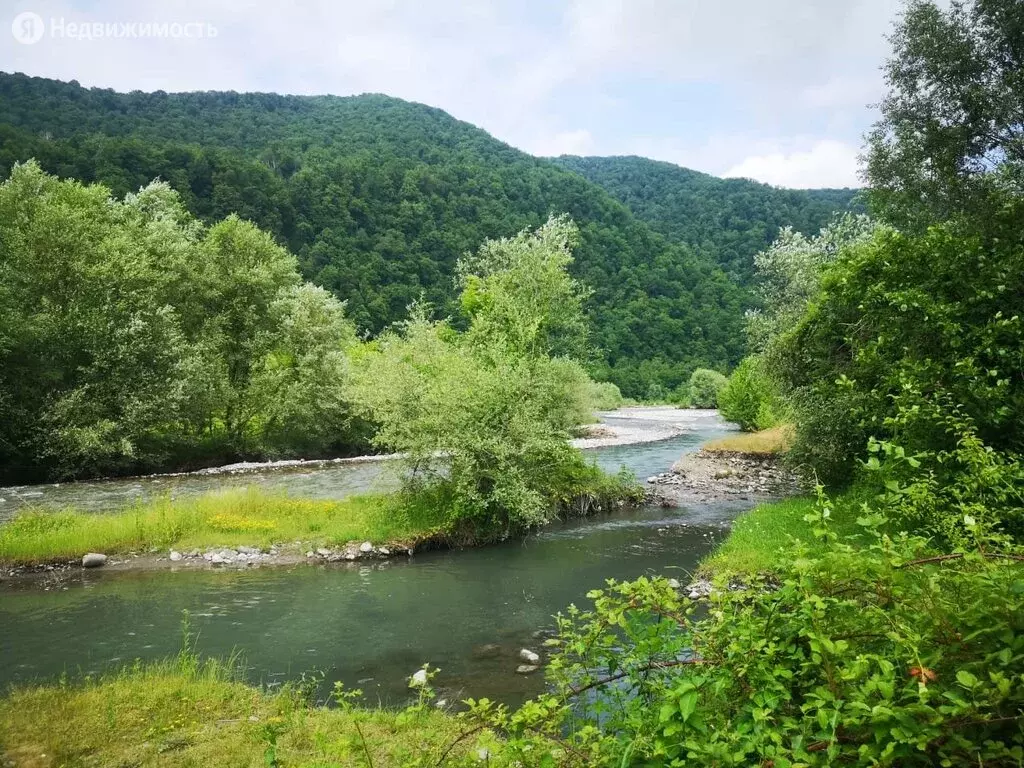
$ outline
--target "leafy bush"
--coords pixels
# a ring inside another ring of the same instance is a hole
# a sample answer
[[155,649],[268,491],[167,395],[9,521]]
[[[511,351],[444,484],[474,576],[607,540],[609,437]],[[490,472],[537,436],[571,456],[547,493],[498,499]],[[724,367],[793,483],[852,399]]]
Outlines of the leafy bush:
[[723,417],[738,424],[743,430],[750,431],[768,429],[778,424],[782,417],[783,408],[775,384],[763,370],[763,365],[759,358],[751,356],[744,359],[732,373],[718,394],[718,406]]
[[1024,541],[1024,462],[1020,457],[994,451],[982,443],[970,421],[954,410],[944,416],[951,432],[956,436],[956,446],[950,450],[910,454],[901,446],[872,438],[869,442],[870,457],[865,464],[867,487],[875,488],[885,502],[890,516],[900,528],[932,536],[936,541],[949,545],[966,545],[972,540],[971,525],[979,524],[1007,535],[1017,541]]
[[698,408],[713,408],[717,406],[719,393],[726,386],[727,378],[722,374],[714,370],[698,368],[691,376],[689,383],[689,405]]
[[357,339],[342,304],[325,290],[301,282],[297,260],[266,233],[233,215],[208,227],[193,219],[169,185],[157,182],[115,201],[106,187],[58,179],[29,163],[15,167],[0,188],[0,449],[0,481],[147,471],[244,455],[333,452],[346,446],[350,411],[343,392],[347,373],[346,351]]
[[422,308],[415,308],[409,321],[368,348],[354,375],[356,398],[380,428],[374,440],[379,445],[408,457],[407,491],[443,498],[447,529],[473,540],[500,538],[553,519],[564,504],[565,480],[586,463],[569,442],[570,432],[589,415],[589,380],[580,364],[563,355],[583,350],[586,334],[581,305],[582,291],[566,272],[577,230],[566,219],[553,219],[535,233],[524,232],[516,238],[489,242],[458,267],[463,285],[462,305],[470,317],[468,330],[460,334],[445,322],[431,322]]
[[1024,355],[1024,325],[1020,297],[1024,295],[1024,238],[1018,224],[1024,204],[1010,205],[1003,220],[989,219],[985,236],[961,222],[935,226],[920,236],[881,231],[872,241],[848,250],[825,276],[822,295],[796,329],[781,341],[772,362],[790,393],[797,413],[798,433],[795,451],[823,477],[839,483],[852,477],[856,457],[869,436],[900,444],[909,452],[954,450],[959,434],[950,430],[946,415],[957,412],[970,421],[979,439],[994,450],[1009,453],[1024,453],[1024,380],[1019,363]]
[[590,593],[592,610],[571,609],[560,621],[560,636],[551,643],[560,651],[548,668],[553,690],[512,713],[489,702],[471,702],[471,716],[508,734],[509,757],[529,765],[562,764],[677,766],[971,765],[1017,766],[1024,757],[1024,732],[1019,725],[1024,699],[1024,582],[1021,571],[1024,551],[970,523],[973,545],[938,555],[923,536],[883,534],[884,517],[866,509],[858,537],[837,541],[829,528],[830,505],[825,500],[807,520],[830,545],[813,556],[803,544],[782,555],[774,578],[754,581],[739,591],[719,582],[708,607],[684,597],[665,580],[643,578]]
[[587,386],[587,397],[591,409],[596,411],[613,410],[622,407],[625,401],[618,386],[611,382],[604,382],[590,381]]

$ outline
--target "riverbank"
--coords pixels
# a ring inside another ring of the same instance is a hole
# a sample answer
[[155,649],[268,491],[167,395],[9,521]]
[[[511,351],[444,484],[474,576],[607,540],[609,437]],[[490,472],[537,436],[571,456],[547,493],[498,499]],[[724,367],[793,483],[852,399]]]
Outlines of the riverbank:
[[[742,579],[770,573],[777,561],[780,550],[797,540],[813,547],[816,543],[805,517],[814,510],[816,502],[806,481],[783,465],[783,457],[792,439],[792,430],[786,425],[769,430],[735,435],[710,441],[697,452],[680,457],[669,472],[649,479],[668,503],[687,504],[732,499],[755,501],[757,505],[734,520],[729,534],[701,564],[698,570],[698,582],[706,588],[712,576],[721,575]],[[845,515],[834,521],[841,526],[845,520]]]
[[[100,566],[109,570],[152,568],[242,568],[303,563],[351,562],[407,556],[424,549],[478,545],[494,539],[475,539],[471,531],[452,529],[446,508],[434,495],[403,493],[357,495],[336,501],[298,498],[251,488],[173,500],[167,497],[134,505],[116,513],[98,514],[67,510],[59,512],[29,510],[0,527],[0,567],[7,578]],[[552,502],[552,519],[586,516],[643,501],[644,489],[622,477],[607,475],[596,469]]]
[[415,765],[503,765],[498,740],[483,730],[466,734],[470,729],[428,696],[420,705],[400,710],[355,707],[342,695],[338,707],[312,707],[301,684],[273,693],[239,682],[231,667],[184,656],[161,663],[133,668],[96,680],[81,681],[71,685],[29,686],[14,690],[0,700],[0,765],[43,767],[73,765],[193,766],[197,765],[268,766],[370,765],[381,768]]

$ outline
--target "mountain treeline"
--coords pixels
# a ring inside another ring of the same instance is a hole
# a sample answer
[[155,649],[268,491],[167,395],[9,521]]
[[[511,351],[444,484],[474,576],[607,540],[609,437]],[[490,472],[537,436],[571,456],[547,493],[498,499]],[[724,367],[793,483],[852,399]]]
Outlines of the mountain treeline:
[[863,211],[864,204],[853,189],[821,189],[805,190],[783,189],[742,178],[723,179],[669,163],[636,156],[591,157],[560,156],[556,162],[596,183],[629,208],[636,217],[672,241],[684,243],[717,263],[733,281],[748,287],[755,281],[754,255],[772,243],[782,228],[790,227],[799,232],[815,233],[826,225],[838,211]]
[[[697,366],[726,370],[745,353],[741,318],[750,301],[747,272],[732,267],[729,259],[747,259],[750,248],[742,247],[734,258],[722,244],[730,237],[683,238],[669,226],[659,233],[598,185],[547,160],[530,157],[440,110],[379,95],[338,98],[226,93],[120,93],[21,75],[0,74],[0,172],[6,177],[15,162],[35,158],[47,173],[106,185],[119,198],[158,178],[169,182],[191,213],[208,224],[235,214],[265,230],[297,257],[302,276],[346,301],[347,313],[362,333],[376,334],[405,315],[407,305],[424,298],[440,316],[456,315],[453,270],[458,258],[489,238],[504,237],[541,225],[553,213],[570,215],[580,228],[581,238],[573,275],[594,290],[586,309],[595,328],[592,372],[617,383],[628,396],[660,396],[687,380]],[[740,202],[721,225],[758,232],[751,242],[771,239],[778,224],[824,225],[833,209],[820,201],[794,220],[800,206],[778,205],[783,212],[770,220],[750,207],[750,226],[740,223],[747,208]],[[790,193],[763,187],[764,196],[788,199]],[[836,192],[836,208],[845,207],[849,197]]]

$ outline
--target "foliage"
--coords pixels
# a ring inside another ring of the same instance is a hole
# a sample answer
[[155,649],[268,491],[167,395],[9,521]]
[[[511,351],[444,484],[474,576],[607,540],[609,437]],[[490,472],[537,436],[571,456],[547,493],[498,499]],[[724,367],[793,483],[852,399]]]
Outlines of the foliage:
[[760,354],[769,353],[774,341],[793,328],[803,316],[808,306],[819,294],[822,275],[844,250],[870,239],[877,227],[867,216],[847,214],[832,221],[815,236],[808,237],[788,227],[782,229],[777,239],[768,248],[754,255],[758,308],[747,313],[747,331],[750,349]]
[[752,356],[744,359],[730,375],[725,385],[718,393],[718,406],[723,418],[736,423],[744,430],[749,431],[769,429],[777,424],[783,416],[783,407],[780,401],[776,384],[764,370],[763,362],[757,357]]
[[626,402],[617,386],[613,383],[592,381],[587,384],[586,393],[592,411],[601,411],[614,410],[623,406]]
[[726,385],[728,379],[722,374],[714,370],[698,368],[691,376],[689,381],[688,394],[689,405],[696,408],[713,408],[717,407],[719,394]]
[[184,551],[195,548],[282,545],[295,548],[294,541],[313,547],[368,540],[381,543],[412,545],[418,541],[442,536],[444,511],[402,496],[362,495],[339,500],[306,499],[249,488],[173,499],[166,497],[135,503],[107,513],[68,509],[27,508],[0,526],[0,562],[26,564],[76,559],[91,551],[115,554],[174,548]]
[[[572,274],[595,291],[585,305],[598,357],[590,366],[596,378],[613,381],[629,396],[644,397],[674,389],[698,366],[726,369],[743,357],[742,315],[748,304],[747,279],[738,282],[715,261],[745,261],[786,224],[814,230],[849,202],[851,192],[795,193],[736,180],[698,184],[694,194],[701,211],[699,232],[661,235],[598,185],[552,162],[521,153],[437,109],[377,95],[341,98],[224,93],[118,93],[21,75],[0,75],[0,174],[33,156],[49,172],[104,184],[120,197],[160,177],[177,190],[186,209],[208,224],[235,214],[256,224],[297,256],[302,275],[346,302],[347,313],[362,331],[375,335],[404,316],[407,305],[422,298],[448,316],[459,310],[452,280],[458,258],[486,241],[542,225],[552,211],[570,214],[581,230]],[[699,220],[683,208],[671,216],[684,224]]]
[[892,518],[899,527],[932,536],[934,540],[964,547],[970,542],[974,525],[1002,532],[1017,541],[1024,541],[1024,462],[1020,457],[995,451],[980,440],[973,424],[953,408],[942,416],[956,442],[952,448],[935,452],[926,451],[910,454],[902,446],[872,438],[867,446],[871,455],[865,464],[867,486],[875,488],[886,502]]
[[850,479],[856,457],[869,436],[903,445],[908,452],[949,452],[957,444],[959,433],[948,428],[947,416],[955,413],[970,424],[982,443],[1001,453],[1024,453],[1024,371],[1020,365],[1024,335],[1019,297],[1024,294],[1024,242],[1012,211],[1003,220],[992,216],[985,227],[1000,237],[978,235],[965,224],[949,223],[933,227],[921,235],[881,232],[871,241],[846,252],[824,279],[823,294],[797,328],[780,344],[779,367],[797,411],[798,437],[794,452],[830,484]]
[[1018,765],[1024,755],[1024,733],[1019,727],[1024,691],[1019,682],[1024,671],[1024,552],[970,524],[974,542],[938,558],[923,536],[883,534],[884,516],[864,508],[857,539],[838,539],[829,527],[830,505],[826,500],[807,520],[828,543],[813,553],[802,543],[780,558],[769,581],[753,578],[739,591],[720,580],[707,608],[678,594],[665,580],[643,578],[590,593],[593,610],[572,609],[560,621],[559,652],[547,674],[555,689],[512,713],[489,702],[471,702],[471,716],[508,734],[508,755],[526,765],[903,765]]
[[199,660],[193,653],[184,653],[177,658],[144,665],[138,664],[101,677],[43,685],[25,685],[6,692],[0,700],[0,758],[15,765],[127,765],[172,768],[200,765],[278,765],[312,768],[325,765],[370,766],[377,768],[428,768],[445,756],[446,766],[479,765],[479,750],[490,750],[489,766],[506,766],[493,736],[483,730],[448,747],[459,735],[460,721],[432,706],[397,709],[352,707],[348,690],[337,690],[339,707],[312,707],[300,685],[286,685],[272,692],[242,683],[238,664]]
[[554,218],[538,231],[487,243],[460,264],[461,302],[468,317],[468,329],[460,334],[447,322],[429,321],[422,306],[414,307],[410,319],[378,340],[363,355],[354,379],[357,401],[380,427],[374,439],[377,445],[405,455],[409,468],[406,484],[410,492],[436,494],[447,515],[447,527],[474,540],[496,538],[546,522],[560,513],[559,490],[586,466],[580,453],[569,444],[570,432],[589,417],[588,376],[574,359],[551,355],[581,350],[585,337],[581,287],[567,274],[576,227],[565,218]]
[[722,179],[672,164],[639,157],[587,157],[561,156],[555,162],[598,184],[630,209],[635,216],[672,241],[685,243],[697,252],[713,259],[732,280],[747,288],[754,284],[753,256],[773,242],[785,228],[808,232],[818,231],[837,212],[861,207],[851,189],[794,190],[777,188],[746,179]]
[[355,333],[339,302],[321,289],[300,282],[295,258],[251,224],[232,216],[208,228],[193,220],[169,186],[156,182],[118,202],[105,187],[55,179],[33,163],[17,166],[0,188],[0,474],[6,481],[145,470],[235,456],[344,449],[350,412],[342,392],[346,376],[345,349],[355,343]]
[[932,223],[966,215],[981,227],[990,211],[999,210],[1005,198],[1024,195],[1024,133],[1021,129],[1024,106],[1024,50],[1019,43],[1024,35],[1024,8],[1018,0],[956,0],[947,6],[930,0],[910,1],[892,37],[893,51],[885,69],[889,91],[881,104],[882,117],[869,136],[865,176],[871,185],[871,204],[883,217],[899,226],[920,230]]

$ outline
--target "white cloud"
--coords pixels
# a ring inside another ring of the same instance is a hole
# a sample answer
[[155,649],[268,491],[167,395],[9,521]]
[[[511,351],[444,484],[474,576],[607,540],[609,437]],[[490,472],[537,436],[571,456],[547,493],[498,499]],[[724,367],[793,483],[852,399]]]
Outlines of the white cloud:
[[594,152],[595,143],[592,134],[586,129],[561,132],[549,137],[542,137],[530,142],[526,148],[533,154],[543,157],[551,157],[565,154],[576,155],[586,155]]
[[788,152],[780,151],[750,156],[726,171],[722,176],[749,178],[777,186],[792,188],[838,187],[857,187],[862,185],[857,176],[858,150],[854,145],[832,140],[819,140],[808,149]]

